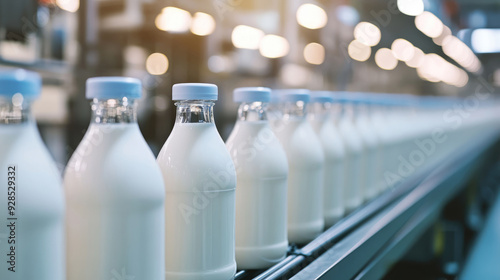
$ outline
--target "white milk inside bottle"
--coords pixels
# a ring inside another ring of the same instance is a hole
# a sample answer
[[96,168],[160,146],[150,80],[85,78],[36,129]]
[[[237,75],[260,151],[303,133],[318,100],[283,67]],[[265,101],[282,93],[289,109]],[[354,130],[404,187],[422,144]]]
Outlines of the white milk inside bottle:
[[344,214],[343,195],[343,191],[345,187],[344,172],[345,174],[344,157],[345,157],[344,144],[338,131],[334,123],[331,115],[333,99],[330,92],[325,92],[320,91],[316,92],[311,92],[311,97],[309,107],[308,119],[320,139],[325,157],[323,187],[323,211],[325,226],[329,227],[336,223]]
[[397,135],[398,133],[392,125],[391,112],[392,103],[388,94],[376,93],[371,102],[374,103],[375,111],[373,117],[373,124],[378,136],[380,140],[380,144],[382,157],[382,161],[380,163],[381,172],[379,174],[379,193],[383,192],[390,187],[394,183],[395,177],[397,174],[397,158],[394,157],[394,148],[397,143]]
[[157,159],[165,181],[166,195],[166,243],[165,247],[166,257],[166,279],[231,279],[236,272],[235,251],[235,198],[236,176],[233,162],[214,124],[213,105],[218,96],[217,87],[211,84],[186,83],[174,85],[172,95],[177,107],[176,120],[172,131]]
[[109,279],[120,277],[139,279],[164,280],[164,205],[165,193],[161,173],[153,155],[141,133],[136,120],[136,99],[141,97],[142,88],[139,79],[116,77],[98,77],[87,79],[86,97],[92,100],[92,115],[91,122],[86,134],[71,158],[65,172],[64,183],[68,205],[67,216],[67,277],[72,280]]
[[378,143],[377,156],[376,154],[377,161],[376,166],[372,166],[372,168],[375,168],[375,182],[376,194],[382,193],[386,188],[385,177],[384,175],[387,170],[386,168],[387,156],[386,152],[390,149],[387,143],[391,143],[388,139],[388,133],[391,133],[391,131],[387,131],[385,124],[384,105],[379,94],[375,93],[371,93],[367,96],[368,114],[369,116],[367,120],[369,123],[367,126],[371,127],[376,139]]
[[413,174],[413,168],[403,156],[404,154],[404,144],[406,143],[408,130],[406,118],[407,118],[407,113],[402,111],[401,104],[401,98],[399,94],[386,94],[386,98],[385,102],[387,103],[385,128],[388,135],[388,139],[389,141],[387,146],[388,150],[387,161],[386,161],[388,165],[384,174],[386,186],[388,188],[394,188],[400,185],[403,180]]
[[346,170],[345,174],[346,178],[346,188],[344,192],[344,200],[346,212],[351,212],[361,205],[363,201],[362,194],[364,178],[364,149],[361,137],[354,124],[355,114],[353,102],[349,97],[349,93],[336,93],[336,95],[341,95],[339,98],[343,104],[343,115],[338,124],[339,130],[344,141],[346,154],[345,158],[346,166]]
[[0,181],[2,185],[0,197],[0,280],[65,280],[64,233],[64,197],[60,175],[58,170],[42,141],[35,123],[30,114],[30,103],[39,96],[41,87],[41,79],[38,74],[20,69],[0,72]]
[[289,167],[288,188],[288,197],[287,201],[288,209],[288,242],[301,244],[308,242],[315,238],[324,229],[323,208],[323,184],[324,156],[320,141],[307,119],[306,105],[310,98],[308,90],[291,89],[289,90],[276,90],[272,93],[278,95],[283,113],[282,119],[274,124],[273,130],[278,137],[286,153]]
[[237,174],[236,201],[236,262],[239,269],[259,269],[268,267],[278,262],[286,256],[288,246],[286,222],[287,200],[287,187],[288,165],[286,155],[277,138],[272,131],[267,119],[266,106],[270,99],[270,88],[239,88],[234,91],[234,102],[241,102],[238,112],[238,119],[233,130],[226,143],[227,148],[233,159]]
[[355,105],[357,113],[357,117],[355,120],[355,125],[365,145],[365,157],[364,164],[365,182],[363,185],[364,188],[362,192],[364,201],[374,198],[378,193],[380,188],[379,185],[379,175],[381,171],[380,164],[381,159],[380,150],[380,146],[378,136],[370,120],[371,115],[369,110],[371,109],[366,102],[366,95],[358,93],[357,100]]

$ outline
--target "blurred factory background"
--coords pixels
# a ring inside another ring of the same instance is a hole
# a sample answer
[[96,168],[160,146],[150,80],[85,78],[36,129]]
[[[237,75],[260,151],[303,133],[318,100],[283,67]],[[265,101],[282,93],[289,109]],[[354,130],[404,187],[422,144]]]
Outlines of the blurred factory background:
[[85,81],[88,77],[120,75],[136,77],[142,80],[146,96],[140,104],[139,121],[143,134],[156,154],[173,127],[174,108],[171,98],[171,85],[182,82],[209,82],[219,85],[220,99],[216,106],[217,126],[224,139],[229,135],[235,119],[237,107],[232,101],[232,89],[242,86],[267,86],[273,88],[306,88],[315,90],[365,91],[425,95],[459,96],[476,91],[500,92],[500,0],[332,0],[248,1],[238,0],[184,1],[132,0],[0,0],[0,67],[22,67],[42,73],[44,86],[41,99],[35,103],[34,112],[47,145],[62,168],[83,136],[90,119],[89,102],[84,98]]

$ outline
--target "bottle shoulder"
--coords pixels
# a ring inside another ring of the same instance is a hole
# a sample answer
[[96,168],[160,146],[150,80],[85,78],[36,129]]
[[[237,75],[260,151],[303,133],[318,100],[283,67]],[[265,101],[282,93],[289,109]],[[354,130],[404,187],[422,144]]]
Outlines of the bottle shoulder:
[[193,161],[196,157],[205,158],[212,158],[216,159],[223,158],[228,158],[229,156],[224,143],[217,130],[214,124],[208,123],[197,124],[191,123],[185,123],[181,124],[176,124],[170,135],[163,146],[158,156],[157,160],[161,163],[173,159],[179,159],[184,158],[189,159],[194,156]]
[[69,162],[65,171],[65,181],[70,179],[84,182],[93,178],[97,181],[118,181],[123,183],[132,182],[141,176],[146,181],[150,180],[153,185],[161,181],[161,175],[153,154],[150,149],[139,130],[137,124],[112,124],[108,125],[102,124],[92,124],[73,154]]
[[[162,148],[158,156],[157,160],[164,178],[167,190],[186,191],[191,191],[196,192],[195,189],[205,186],[212,187],[216,190],[225,189],[234,189],[236,176],[234,165],[232,160],[224,144],[213,123],[205,123],[201,124],[191,123],[185,124],[176,124],[169,137]],[[224,178],[224,183],[213,183],[218,181],[218,178]]]
[[21,164],[25,166],[24,168],[30,168],[30,172],[41,172],[50,174],[53,177],[60,178],[56,164],[44,143],[35,125],[36,124],[23,124],[7,129],[0,128],[0,159],[6,163],[13,164]]
[[60,219],[64,210],[64,203],[61,176],[56,164],[43,142],[34,123],[22,126],[14,127],[8,131],[0,127],[0,167],[2,171],[0,174],[0,181],[7,182],[8,177],[14,177],[15,185],[20,187],[14,190],[22,199],[24,206],[19,208],[19,214],[23,215],[24,219],[33,219],[33,221],[44,219]]
[[261,123],[253,122],[255,123],[236,124],[231,136],[226,142],[226,146],[234,162],[238,176],[247,176],[282,177],[287,175],[288,165],[285,152],[278,139],[267,122]]
[[305,165],[321,165],[324,161],[324,156],[321,142],[314,130],[307,120],[303,120],[299,121],[294,121],[286,123],[282,132],[278,133],[278,137],[285,150],[290,165],[294,164]]

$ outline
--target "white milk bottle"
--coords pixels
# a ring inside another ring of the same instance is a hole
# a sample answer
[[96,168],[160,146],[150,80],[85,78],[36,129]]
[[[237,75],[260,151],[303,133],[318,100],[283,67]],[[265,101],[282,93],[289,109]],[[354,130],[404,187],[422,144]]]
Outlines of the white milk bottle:
[[355,125],[362,139],[365,146],[365,157],[364,164],[365,180],[363,186],[363,198],[365,201],[370,200],[378,194],[380,188],[379,181],[382,169],[380,164],[382,157],[380,153],[380,141],[370,119],[370,108],[367,103],[367,98],[365,94],[358,93],[356,105],[357,117],[355,120]]
[[314,91],[311,94],[308,116],[309,121],[317,134],[321,142],[325,158],[323,186],[323,211],[325,226],[329,227],[336,223],[344,215],[343,196],[343,191],[345,187],[344,173],[345,173],[344,159],[345,155],[344,144],[331,116],[333,99],[330,92]]
[[216,280],[231,279],[236,272],[235,251],[235,199],[236,175],[233,162],[215,126],[213,110],[214,103],[218,96],[217,86],[212,84],[186,83],[173,85],[172,97],[176,102],[177,109],[175,125],[157,159],[165,181],[166,193],[166,279],[199,279]]
[[345,174],[346,178],[346,188],[344,191],[344,198],[345,208],[347,213],[351,212],[363,203],[362,189],[363,191],[364,173],[364,149],[361,137],[354,124],[355,116],[355,110],[352,98],[348,97],[350,93],[346,92],[344,93],[336,93],[335,99],[337,99],[343,103],[343,115],[339,122],[338,127],[344,141],[346,154],[345,157],[346,170]]
[[270,99],[267,107],[266,114],[270,124],[271,128],[274,128],[275,124],[277,124],[281,123],[282,116],[282,112],[280,106],[280,105],[277,94],[271,94],[271,98]]
[[277,121],[272,129],[278,137],[286,153],[289,167],[288,189],[287,208],[288,236],[289,242],[301,244],[308,242],[315,238],[324,229],[323,210],[323,182],[324,156],[321,143],[307,119],[306,106],[310,97],[308,90],[298,89],[276,90],[271,94],[277,94],[280,102],[283,115],[281,121]]
[[19,69],[0,72],[0,181],[2,186],[0,192],[0,280],[65,280],[64,233],[64,197],[60,175],[56,166],[43,143],[30,112],[30,103],[39,96],[41,88],[41,79],[38,74]]
[[227,148],[233,159],[237,174],[236,201],[236,262],[239,269],[259,269],[271,266],[285,257],[288,248],[286,220],[287,204],[287,187],[288,165],[285,152],[271,128],[267,119],[266,106],[270,99],[270,88],[256,87],[258,88],[237,88],[234,92],[234,101],[240,103],[238,114],[238,119],[233,130],[226,143]]
[[87,80],[86,97],[92,100],[92,115],[91,122],[86,134],[71,158],[65,171],[64,182],[68,206],[67,215],[67,280],[108,279],[139,279],[164,280],[164,204],[165,194],[161,173],[153,155],[141,133],[136,120],[136,99],[140,98],[142,91],[141,82],[135,78],[116,77],[96,77]]
[[384,192],[394,180],[393,178],[398,171],[394,169],[397,159],[393,159],[393,151],[396,144],[395,140],[397,132],[392,125],[392,122],[390,118],[390,106],[391,104],[390,99],[387,94],[379,93],[372,93],[370,96],[370,102],[373,109],[372,122],[374,130],[377,134],[380,141],[381,159],[378,176],[378,181],[379,185],[378,189],[378,193]]
[[387,133],[386,128],[384,125],[385,121],[383,103],[380,99],[382,98],[376,93],[368,93],[366,100],[367,104],[368,116],[367,120],[369,123],[367,126],[371,128],[378,143],[377,155],[375,156],[377,159],[376,165],[371,167],[375,169],[375,186],[376,190],[375,193],[376,195],[382,193],[385,189],[385,177],[384,175],[387,170],[386,167],[387,157],[387,153],[386,153],[389,148],[386,144],[387,143]]

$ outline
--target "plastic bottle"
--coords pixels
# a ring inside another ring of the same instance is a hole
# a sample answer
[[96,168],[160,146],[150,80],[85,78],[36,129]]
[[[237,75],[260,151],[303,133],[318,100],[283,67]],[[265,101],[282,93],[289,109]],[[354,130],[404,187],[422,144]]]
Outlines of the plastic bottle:
[[387,165],[387,152],[389,148],[386,144],[389,134],[393,131],[387,131],[385,124],[386,123],[385,119],[384,104],[381,99],[383,99],[376,93],[367,93],[366,98],[368,115],[366,120],[369,123],[365,125],[371,128],[371,132],[373,133],[378,145],[377,151],[375,156],[376,160],[375,166],[372,166],[375,176],[374,180],[375,194],[377,195],[383,192],[386,188],[385,172],[389,170],[386,169]]
[[345,152],[345,147],[337,128],[334,123],[331,115],[333,99],[330,92],[315,91],[311,93],[308,117],[309,121],[317,134],[321,142],[325,158],[323,186],[323,207],[325,227],[329,227],[336,223],[344,215],[343,192],[345,188],[345,168],[344,164]]
[[343,115],[339,122],[338,126],[346,147],[346,155],[345,159],[346,165],[346,171],[345,175],[347,180],[346,185],[349,186],[345,189],[344,198],[346,212],[351,212],[363,203],[363,195],[362,190],[364,189],[363,184],[365,180],[364,165],[364,149],[361,137],[354,124],[355,116],[354,102],[350,97],[348,92],[344,93],[334,93],[339,97],[334,97],[343,102]]
[[363,185],[363,199],[366,201],[375,197],[378,193],[380,188],[379,185],[379,175],[381,171],[380,165],[382,157],[380,154],[380,141],[376,132],[370,120],[371,116],[370,107],[367,103],[365,94],[358,93],[356,99],[355,109],[357,112],[357,118],[355,118],[355,125],[364,144],[365,150],[364,170],[366,179]]
[[379,174],[379,193],[384,191],[393,186],[401,179],[398,171],[398,155],[396,149],[398,146],[400,134],[397,127],[394,122],[393,113],[394,101],[392,100],[393,96],[391,94],[373,93],[372,105],[376,106],[375,113],[373,116],[373,124],[380,140],[380,147],[382,151],[381,171]]
[[270,126],[274,129],[275,126],[279,126],[281,123],[282,118],[283,114],[281,110],[280,105],[279,99],[277,94],[271,94],[271,97],[268,104],[266,114],[269,121]]
[[0,196],[0,279],[11,280],[65,280],[64,231],[64,197],[60,175],[56,166],[43,143],[30,112],[31,102],[39,96],[41,87],[41,79],[38,74],[20,69],[0,72],[0,181],[2,185]]
[[236,176],[233,162],[214,124],[213,105],[218,96],[217,87],[212,84],[187,83],[174,85],[172,95],[177,107],[176,120],[172,131],[157,159],[165,181],[166,193],[166,279],[231,279],[236,272],[235,251],[235,198]]
[[287,189],[288,165],[286,155],[277,138],[273,132],[267,119],[267,104],[270,99],[270,88],[237,88],[234,92],[234,101],[240,103],[237,122],[226,143],[235,165],[237,174],[236,201],[236,261],[239,269],[259,269],[268,267],[278,262],[286,256],[288,246],[286,222],[287,203],[286,205]]
[[287,210],[288,234],[289,242],[299,244],[308,242],[315,238],[324,229],[323,210],[323,186],[324,156],[321,143],[307,119],[306,105],[310,98],[308,90],[292,89],[288,90],[276,90],[271,93],[278,95],[283,116],[281,120],[275,123],[273,130],[278,137],[286,153],[289,167]]
[[92,100],[92,116],[90,125],[82,141],[72,156],[65,171],[64,183],[68,205],[67,218],[67,242],[68,280],[109,279],[124,278],[164,280],[164,206],[165,194],[162,177],[153,155],[142,135],[136,120],[136,99],[140,98],[142,91],[140,81],[134,78],[114,77],[96,77],[87,80],[86,97]]

